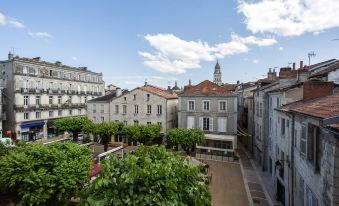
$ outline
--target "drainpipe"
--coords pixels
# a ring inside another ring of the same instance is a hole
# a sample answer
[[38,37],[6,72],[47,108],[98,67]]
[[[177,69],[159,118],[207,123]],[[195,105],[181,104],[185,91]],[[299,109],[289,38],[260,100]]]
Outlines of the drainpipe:
[[252,143],[251,141],[252,145],[251,143],[252,150],[251,148],[252,157],[254,157],[254,137],[253,137],[255,129],[254,124],[255,107],[254,100],[255,92],[253,92],[252,101],[252,120],[251,124],[252,124],[251,138],[252,140],[251,139]]

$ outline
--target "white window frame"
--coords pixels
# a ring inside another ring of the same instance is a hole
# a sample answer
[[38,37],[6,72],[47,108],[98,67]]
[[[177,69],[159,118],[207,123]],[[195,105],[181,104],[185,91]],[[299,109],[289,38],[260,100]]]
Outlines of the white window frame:
[[[195,117],[193,116],[187,116],[187,129],[190,129],[195,128]],[[191,124],[190,123],[189,119],[192,119],[193,120]]]
[[[218,103],[218,111],[221,112],[227,112],[227,101],[225,100],[219,100]],[[221,103],[225,103],[225,106],[224,110],[221,110]]]
[[139,113],[139,109],[138,105],[134,105],[134,114],[138,114]]
[[24,120],[28,120],[29,118],[29,112],[24,112]]
[[157,105],[157,114],[160,115],[162,114],[162,105]]
[[147,114],[151,114],[152,112],[152,105],[147,105]]
[[[187,100],[187,110],[190,111],[195,111],[195,100]],[[193,109],[190,109],[190,102],[193,102]]]
[[[211,103],[210,105],[211,101],[209,100],[202,100],[202,110],[205,111],[210,111],[211,109]],[[208,110],[205,109],[205,102],[208,102]]]
[[122,114],[127,114],[127,105],[121,105],[123,106],[123,110]]
[[[300,138],[300,153],[304,156],[308,155],[307,154],[307,129],[306,125],[303,124],[301,127]],[[302,144],[304,141],[304,152],[302,148],[303,146],[303,144]],[[303,132],[303,128],[305,129],[304,134]],[[305,135],[303,138],[303,134]]]

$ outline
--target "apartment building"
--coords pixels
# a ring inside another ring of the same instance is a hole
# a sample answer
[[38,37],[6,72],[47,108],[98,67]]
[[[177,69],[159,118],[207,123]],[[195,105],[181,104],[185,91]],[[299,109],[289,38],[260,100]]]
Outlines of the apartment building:
[[279,139],[285,139],[285,143],[282,142],[278,143],[276,155],[277,159],[275,166],[276,170],[276,180],[277,196],[278,200],[286,205],[309,205],[313,206],[332,205],[339,205],[339,189],[337,186],[339,183],[339,143],[339,93],[332,94],[333,88],[333,84],[324,82],[317,86],[318,91],[314,85],[309,85],[305,82],[304,89],[303,100],[288,104],[278,108],[278,121],[281,123],[278,125]]
[[70,117],[82,115],[86,115],[86,101],[104,94],[104,82],[102,79],[102,73],[93,72],[84,67],[73,67],[64,65],[58,61],[53,63],[42,61],[40,57],[32,58],[23,58],[9,54],[8,60],[0,61],[0,66],[4,72],[5,80],[5,87],[3,91],[4,109],[6,113],[6,119],[3,123],[4,131],[11,137],[28,141],[40,138],[53,137],[56,133],[52,126],[55,119],[63,117]]
[[144,86],[138,87],[128,92],[124,93],[118,92],[116,97],[111,99],[109,109],[110,107],[109,119],[106,121],[118,121],[122,122],[126,125],[147,124],[156,124],[162,126],[161,132],[166,134],[169,129],[177,126],[177,111],[178,99],[177,94],[170,90],[170,91],[153,85],[147,84],[147,81]]
[[184,91],[178,94],[179,99],[178,122],[180,128],[199,128],[204,131],[206,140],[204,144],[196,146],[196,154],[199,158],[223,160],[232,154],[237,147],[237,93],[230,91],[226,88],[208,80],[206,80],[196,85],[189,85],[184,87]]

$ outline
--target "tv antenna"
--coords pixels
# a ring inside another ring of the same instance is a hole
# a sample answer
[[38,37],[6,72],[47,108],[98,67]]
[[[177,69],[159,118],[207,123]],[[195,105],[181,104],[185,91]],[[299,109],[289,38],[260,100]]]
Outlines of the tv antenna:
[[316,56],[316,55],[314,51],[312,51],[308,53],[309,64],[310,66],[310,59]]

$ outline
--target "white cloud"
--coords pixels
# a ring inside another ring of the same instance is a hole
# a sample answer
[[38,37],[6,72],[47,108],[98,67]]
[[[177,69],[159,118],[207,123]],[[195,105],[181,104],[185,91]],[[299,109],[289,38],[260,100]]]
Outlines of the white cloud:
[[9,26],[17,28],[23,28],[25,27],[23,23],[19,22],[19,21],[12,18],[6,16],[2,13],[0,11],[0,26]]
[[251,61],[255,64],[259,64],[259,60],[257,59],[255,59]]
[[256,36],[241,37],[233,33],[230,42],[221,43],[211,46],[206,42],[200,41],[187,41],[179,38],[172,34],[166,34],[146,35],[145,38],[156,51],[153,53],[139,51],[139,55],[144,58],[144,65],[163,73],[168,73],[179,74],[184,73],[188,70],[200,68],[200,63],[203,61],[214,61],[218,58],[224,58],[225,56],[248,52],[249,50],[248,45],[265,46],[269,46],[278,42],[272,38],[265,38],[265,39],[254,37]]
[[238,12],[243,14],[245,17],[246,28],[255,33],[260,32],[267,32],[277,34],[283,36],[297,36],[307,32],[312,32],[316,34],[327,29],[338,27],[339,23],[338,13],[339,9],[339,0],[261,0],[251,3],[247,2],[244,0],[238,0],[239,4],[238,8]]
[[28,32],[28,36],[29,35],[33,37],[44,38],[46,39],[47,38],[52,38],[54,37],[50,34],[46,32]]

